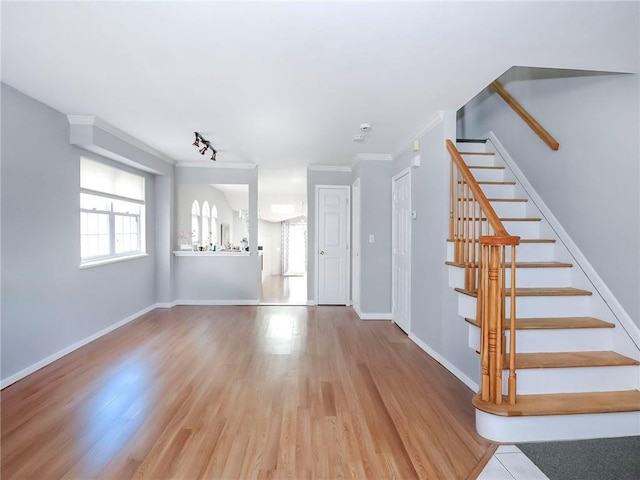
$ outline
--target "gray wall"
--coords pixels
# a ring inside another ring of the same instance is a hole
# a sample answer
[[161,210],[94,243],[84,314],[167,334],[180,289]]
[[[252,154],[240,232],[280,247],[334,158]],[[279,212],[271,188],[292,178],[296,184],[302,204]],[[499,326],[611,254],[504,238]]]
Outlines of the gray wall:
[[[361,224],[361,240],[360,251],[361,259],[360,312],[365,313],[391,313],[392,271],[392,259],[391,255],[392,241],[392,200],[392,185],[391,180],[392,162],[381,160],[363,160],[358,163],[354,170],[354,178],[360,178],[361,210],[360,214]],[[369,243],[369,235],[374,235],[374,243]]]
[[605,75],[576,77],[540,78],[539,72],[528,69],[517,69],[507,74],[506,89],[561,143],[558,151],[551,151],[497,95],[485,92],[464,107],[459,122],[466,136],[475,137],[493,131],[534,187],[636,324],[640,326],[640,164],[640,112],[640,85],[638,75]]
[[447,247],[449,200],[449,159],[445,145],[446,138],[455,139],[455,112],[445,112],[443,120],[418,139],[420,143],[420,152],[405,151],[394,160],[392,175],[399,173],[410,166],[411,159],[418,154],[421,160],[421,166],[412,170],[411,192],[412,210],[416,210],[417,218],[412,220],[411,325],[410,330],[413,335],[474,381],[478,381],[479,363],[477,355],[468,346],[468,330],[466,322],[457,313],[457,297],[452,288],[448,286],[448,271],[445,264]]
[[69,143],[69,125],[65,115],[22,94],[2,83],[2,114],[1,234],[2,262],[1,283],[2,297],[1,354],[2,364],[1,375],[4,379],[146,308],[155,303],[155,184],[153,175],[146,174],[147,257],[80,270],[79,205],[79,161],[81,155],[100,160],[95,154],[83,151]]
[[351,185],[353,182],[353,175],[351,171],[346,172],[338,171],[325,171],[307,170],[307,200],[308,210],[307,214],[308,228],[307,234],[308,240],[308,261],[307,284],[307,296],[309,301],[315,301],[315,256],[316,252],[315,229],[315,210],[316,206],[315,199],[315,187],[318,185]]

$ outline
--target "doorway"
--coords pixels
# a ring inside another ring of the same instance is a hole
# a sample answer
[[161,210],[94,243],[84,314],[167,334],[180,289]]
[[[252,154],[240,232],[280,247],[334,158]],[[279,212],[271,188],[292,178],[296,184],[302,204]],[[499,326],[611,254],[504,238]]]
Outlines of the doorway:
[[316,271],[316,297],[318,305],[349,305],[350,270],[349,262],[350,212],[349,208],[350,186],[317,185],[315,193],[316,213],[316,243],[315,261]]
[[410,333],[411,315],[411,170],[407,169],[392,178],[392,307],[392,319],[405,333]]

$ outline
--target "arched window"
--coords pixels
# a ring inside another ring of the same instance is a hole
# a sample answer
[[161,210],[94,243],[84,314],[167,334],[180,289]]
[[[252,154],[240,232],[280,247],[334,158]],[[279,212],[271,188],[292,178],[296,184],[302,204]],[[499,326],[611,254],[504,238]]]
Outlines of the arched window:
[[217,228],[218,230],[217,221],[217,208],[214,204],[211,207],[211,243],[213,244],[217,244],[218,242],[218,233]]
[[210,210],[208,202],[204,201],[202,208],[202,244],[205,246],[210,243]]
[[194,200],[192,204],[192,212],[191,210],[192,218],[192,244],[199,244],[200,240],[200,209],[198,201]]

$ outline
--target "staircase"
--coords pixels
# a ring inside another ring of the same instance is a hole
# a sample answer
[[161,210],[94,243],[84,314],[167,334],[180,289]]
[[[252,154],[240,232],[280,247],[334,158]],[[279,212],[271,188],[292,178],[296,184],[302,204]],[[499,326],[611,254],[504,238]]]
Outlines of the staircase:
[[[512,405],[506,398],[500,403],[484,401],[479,393],[474,399],[477,431],[484,437],[501,442],[519,442],[640,435],[640,352],[618,320],[594,289],[590,281],[533,202],[489,140],[458,140],[455,146],[510,236],[520,236],[516,256],[515,371],[517,378],[516,400]],[[454,243],[449,239],[448,247],[449,284],[458,293],[458,312],[469,325],[469,347],[480,353],[482,340],[477,317],[477,289],[465,288],[465,265],[455,262]],[[507,393],[510,352],[509,324],[511,271],[506,267],[505,331],[502,384],[502,396]]]

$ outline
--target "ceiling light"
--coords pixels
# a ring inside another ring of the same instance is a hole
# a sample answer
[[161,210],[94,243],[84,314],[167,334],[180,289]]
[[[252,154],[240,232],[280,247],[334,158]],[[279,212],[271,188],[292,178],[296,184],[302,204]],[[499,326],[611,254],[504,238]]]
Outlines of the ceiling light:
[[367,132],[371,130],[371,125],[367,123],[364,123],[360,125],[360,130],[363,132]]
[[204,145],[199,151],[200,155],[204,155],[209,148],[212,152],[211,160],[216,162],[216,157],[217,151],[212,147],[210,142],[203,137],[202,135],[197,132],[194,132],[195,136],[195,140],[192,145],[198,148],[200,145],[200,141]]
[[357,135],[353,135],[353,140],[357,142],[360,142],[364,140],[365,138],[366,137],[362,134],[355,134]]

